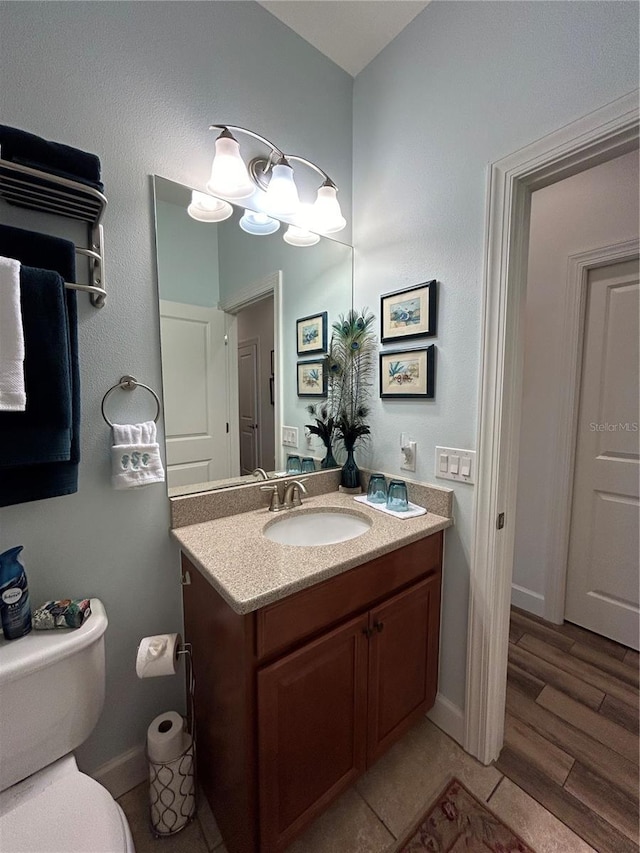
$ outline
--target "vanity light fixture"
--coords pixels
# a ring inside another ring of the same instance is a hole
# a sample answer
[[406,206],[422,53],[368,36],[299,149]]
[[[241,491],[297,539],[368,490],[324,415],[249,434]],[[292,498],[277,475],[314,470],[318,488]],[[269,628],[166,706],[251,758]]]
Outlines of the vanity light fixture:
[[189,216],[194,219],[203,222],[219,222],[223,221],[231,216],[233,212],[233,208],[231,204],[207,194],[193,189],[190,203],[187,209]]
[[290,245],[300,247],[305,247],[317,244],[320,240],[320,236],[304,229],[290,224],[283,236],[284,241]]
[[220,195],[233,200],[242,200],[252,195],[255,189],[245,164],[239,152],[239,144],[226,127],[222,131],[215,143],[215,153],[210,178],[207,184],[207,189],[215,195]]
[[241,229],[250,234],[259,235],[267,235],[275,233],[280,227],[280,222],[276,219],[271,218],[267,214],[246,209],[239,221],[239,225]]
[[[210,177],[206,188],[210,193],[233,201],[247,198],[255,194],[257,206],[266,214],[295,220],[303,207],[300,202],[292,165],[300,164],[317,173],[322,179],[315,202],[311,207],[305,228],[323,233],[336,233],[346,226],[337,197],[337,187],[327,173],[311,161],[296,155],[288,155],[264,137],[248,129],[239,126],[214,124],[208,129],[222,131],[215,142],[215,153]],[[248,135],[270,149],[268,156],[255,157],[245,164],[240,153],[240,146],[231,131]],[[299,228],[302,223],[293,222]]]

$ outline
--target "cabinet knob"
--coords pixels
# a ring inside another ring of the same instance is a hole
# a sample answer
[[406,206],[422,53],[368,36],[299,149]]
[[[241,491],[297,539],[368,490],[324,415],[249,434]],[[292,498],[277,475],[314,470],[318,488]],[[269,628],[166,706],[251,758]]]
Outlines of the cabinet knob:
[[381,632],[382,631],[384,627],[384,623],[380,621],[376,621],[374,624],[374,628],[379,632]]
[[362,629],[362,633],[369,639],[372,635],[373,633],[373,629],[372,629],[368,627]]

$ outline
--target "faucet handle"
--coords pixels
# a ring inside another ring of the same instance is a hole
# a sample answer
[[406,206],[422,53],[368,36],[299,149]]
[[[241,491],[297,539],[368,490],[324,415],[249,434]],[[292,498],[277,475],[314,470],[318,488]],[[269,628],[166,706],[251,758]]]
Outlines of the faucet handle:
[[280,511],[283,507],[279,495],[277,483],[272,485],[266,485],[260,486],[260,491],[266,491],[272,493],[269,508],[269,512],[275,512]]

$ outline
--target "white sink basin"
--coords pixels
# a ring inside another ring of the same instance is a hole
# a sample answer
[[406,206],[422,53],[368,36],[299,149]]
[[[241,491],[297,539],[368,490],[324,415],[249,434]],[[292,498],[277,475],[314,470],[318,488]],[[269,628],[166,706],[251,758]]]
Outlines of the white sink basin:
[[333,544],[355,538],[367,532],[371,526],[371,521],[364,516],[336,511],[323,512],[293,513],[272,522],[264,528],[264,534],[268,539],[279,544],[301,546],[315,546]]

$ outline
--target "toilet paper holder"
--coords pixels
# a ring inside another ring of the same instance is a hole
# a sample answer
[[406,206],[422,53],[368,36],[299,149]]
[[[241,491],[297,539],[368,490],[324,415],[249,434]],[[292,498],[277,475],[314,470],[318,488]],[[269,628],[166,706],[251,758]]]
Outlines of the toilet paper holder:
[[171,761],[152,761],[148,754],[150,790],[150,827],[153,835],[158,838],[176,834],[189,824],[195,815],[197,809],[195,780],[196,776],[195,683],[193,667],[192,647],[191,643],[179,642],[176,647],[175,654],[178,659],[184,656],[185,662],[188,692],[186,723],[186,730],[190,737],[190,744],[181,754]]

